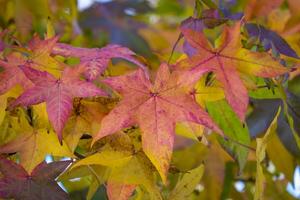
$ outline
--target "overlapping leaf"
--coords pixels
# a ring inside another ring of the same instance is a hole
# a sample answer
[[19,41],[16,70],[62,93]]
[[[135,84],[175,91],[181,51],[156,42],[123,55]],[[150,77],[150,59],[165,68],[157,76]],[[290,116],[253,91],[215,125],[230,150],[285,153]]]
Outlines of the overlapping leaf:
[[132,194],[135,189],[135,185],[128,185],[110,182],[108,182],[106,189],[107,189],[107,193],[109,200],[128,200],[129,198]]
[[[5,154],[11,154],[18,153],[20,163],[28,172],[32,171],[34,167],[44,160],[47,155],[62,157],[74,157],[70,150],[65,144],[61,145],[55,133],[50,129],[50,125],[48,121],[45,104],[42,104],[31,107],[29,112],[27,109],[20,108],[10,111],[6,112],[6,117],[9,121],[5,120],[1,127],[1,132],[2,140],[0,148],[0,153]],[[8,135],[7,138],[6,140],[5,135]]]
[[67,194],[58,186],[55,180],[66,168],[71,162],[69,161],[63,161],[53,162],[47,165],[44,161],[35,167],[31,174],[28,174],[23,167],[11,161],[1,157],[0,160],[0,171],[3,176],[0,180],[0,198],[13,198],[17,200],[64,200],[69,199]]
[[265,50],[273,49],[275,51],[288,56],[296,58],[299,58],[296,52],[290,47],[288,43],[275,32],[267,29],[266,27],[253,23],[248,23],[245,25],[245,29],[246,29],[249,36],[253,39],[255,39],[260,42],[264,45]]
[[1,129],[0,140],[0,145],[2,145],[12,140],[16,137],[22,133],[26,132],[31,130],[31,127],[29,123],[28,122],[25,109],[23,109],[19,108],[21,109],[16,109],[11,112],[4,112],[4,118],[2,122],[1,121],[0,131]]
[[199,184],[200,180],[201,179],[204,172],[204,166],[202,163],[201,165],[194,169],[189,171],[181,177],[181,178],[177,183],[175,187],[171,193],[168,199],[171,200],[178,200],[185,199],[189,198],[189,197],[198,184]]
[[92,135],[98,132],[100,126],[99,121],[107,114],[108,110],[105,105],[98,102],[90,101],[79,98],[76,98],[73,102],[73,112],[71,116],[68,120],[65,126],[63,133],[64,140],[69,147],[71,151],[75,150],[79,142],[82,135],[85,134]]
[[256,150],[257,168],[256,177],[255,192],[254,199],[256,200],[263,199],[265,186],[266,179],[264,175],[262,164],[261,164],[264,159],[265,159],[266,155],[266,150],[268,142],[273,136],[276,132],[277,123],[277,119],[280,113],[281,107],[279,107],[279,109],[275,117],[269,127],[266,133],[263,138],[257,138],[257,146]]
[[52,57],[50,55],[52,49],[56,43],[59,37],[54,37],[49,39],[41,40],[37,35],[28,43],[28,48],[20,47],[15,48],[21,52],[23,52],[26,54],[17,53],[19,52],[14,52],[6,56],[4,60],[0,60],[0,65],[3,69],[3,72],[0,72],[0,94],[7,92],[11,88],[18,84],[22,86],[22,87],[26,89],[30,88],[33,84],[28,77],[26,77],[22,71],[18,66],[25,65],[29,66],[34,68],[41,69],[57,74],[58,70],[61,69],[64,64],[59,62]]
[[64,157],[74,157],[69,149],[66,144],[60,145],[60,144],[53,131],[46,132],[48,131],[45,129],[41,129],[37,130],[31,130],[31,132],[24,132],[17,137],[13,140],[1,146],[0,147],[0,153],[13,153],[18,152],[20,155],[20,162],[27,172],[31,172],[34,168],[34,167],[45,159],[46,155],[50,155]]
[[182,32],[185,38],[190,45],[197,50],[197,54],[194,55],[187,59],[180,61],[177,65],[178,68],[188,68],[185,76],[190,78],[187,80],[182,80],[187,84],[192,84],[196,82],[202,74],[211,71],[215,73],[217,79],[223,86],[226,99],[238,115],[241,120],[245,120],[245,115],[248,103],[248,97],[247,90],[238,73],[244,73],[262,77],[272,77],[283,74],[289,71],[267,53],[253,52],[242,48],[240,30],[241,24],[240,22],[231,27],[225,26],[222,34],[216,42],[217,47],[213,48],[203,33],[200,33],[192,29],[182,27]]
[[[108,186],[107,193],[110,199],[125,199],[125,197],[129,197],[137,186],[143,186],[148,192],[152,199],[161,199],[159,191],[155,184],[155,180],[154,175],[155,169],[144,153],[140,151],[140,147],[134,147],[134,139],[127,134],[120,132],[116,133],[116,134],[109,136],[104,139],[105,145],[101,147],[100,151],[81,160],[74,164],[69,172],[72,174],[72,171],[76,172],[76,170],[85,169],[81,167],[91,168],[95,169],[95,166],[102,166],[103,170],[93,170],[92,175],[99,179],[101,176],[101,180],[94,181],[96,186],[99,187],[102,181],[106,181]],[[103,176],[104,169],[106,174]]]
[[[228,141],[221,139],[221,143],[225,148],[228,153],[238,162],[240,169],[241,173],[247,161],[249,150],[240,144],[245,145],[250,145],[250,135],[247,127],[241,123],[239,119],[228,104],[224,100],[220,100],[222,101],[208,102],[206,105],[209,113],[213,119],[220,127],[224,132],[224,133],[229,139]],[[237,141],[241,144],[234,143],[233,141]]]
[[142,138],[143,150],[153,163],[158,170],[164,182],[166,181],[166,175],[168,171],[170,161],[174,142],[174,128],[176,122],[191,122],[201,124],[221,133],[217,126],[213,122],[206,112],[199,107],[189,95],[185,94],[182,88],[178,87],[177,74],[170,74],[167,64],[162,64],[157,72],[156,79],[153,84],[148,80],[144,71],[140,69],[130,74],[122,76],[109,78],[103,81],[124,96],[122,100],[101,122],[101,129],[94,139],[96,140],[108,135],[110,135],[123,128],[138,124],[142,131]]
[[52,37],[51,38],[42,40],[36,34],[29,42],[28,46],[27,51],[29,50],[28,55],[26,59],[26,65],[27,65],[33,68],[38,69],[44,70],[53,74],[57,77],[61,74],[58,73],[63,70],[62,69],[67,67],[65,64],[59,61],[52,56],[52,51],[55,46],[56,45],[59,38],[58,36]]
[[[297,50],[298,44],[299,17],[297,13],[298,0],[260,0],[218,0],[196,0],[194,16],[182,23],[180,37],[185,36],[184,50],[189,58],[179,62],[170,75],[165,65],[159,69],[155,81],[150,82],[145,66],[138,61],[134,52],[117,45],[109,45],[103,48],[81,48],[58,42],[54,29],[62,34],[62,41],[68,41],[80,45],[83,40],[86,45],[104,44],[109,40],[132,47],[139,53],[152,58],[154,52],[163,58],[178,29],[165,29],[165,21],[178,23],[178,16],[191,11],[191,5],[178,1],[159,0],[155,3],[142,0],[137,4],[128,0],[121,3],[98,3],[83,13],[95,13],[102,20],[82,19],[89,24],[77,25],[76,1],[55,2],[49,6],[46,0],[35,4],[30,0],[29,8],[23,1],[0,1],[1,24],[17,31],[0,42],[0,145],[0,152],[19,162],[24,167],[23,172],[9,164],[11,178],[0,172],[0,198],[27,199],[67,199],[66,194],[56,185],[55,178],[43,180],[34,175],[40,169],[32,169],[48,155],[73,157],[72,151],[78,156],[78,162],[59,180],[71,197],[80,198],[88,188],[87,199],[173,199],[252,199],[254,195],[254,183],[256,179],[256,198],[291,199],[286,189],[286,181],[292,181],[298,149],[294,137],[297,133],[297,106],[285,91],[286,86],[299,90],[297,84],[291,85],[291,81],[300,73],[298,69],[290,73],[289,80],[284,76],[276,77],[288,71],[279,64],[279,53],[292,57],[280,61],[295,70],[298,65],[297,55],[279,35],[286,36],[292,47]],[[99,82],[100,74],[113,76],[127,73],[127,63],[119,62],[118,66],[105,71],[110,59],[120,58],[138,65],[140,69],[130,74],[105,80],[122,98],[83,98],[89,96],[104,95],[91,81]],[[268,101],[257,107],[254,100],[248,108],[248,89],[250,98],[283,98],[284,111],[277,115],[264,139],[257,139],[257,163],[251,146],[247,125],[251,128],[251,132],[264,133],[274,116],[280,103],[278,99],[273,110],[274,102]],[[250,36],[247,41],[240,37],[240,22],[233,26],[223,25],[240,19],[242,13],[237,13],[246,3],[245,18],[269,23],[265,27],[252,23],[245,26]],[[151,31],[144,28],[141,33],[149,43],[139,37],[123,23],[145,28],[147,19],[152,23],[158,21]],[[35,29],[42,35],[47,21],[47,40],[35,36],[28,44],[22,43],[30,37],[29,33]],[[214,123],[219,125],[228,140],[208,134],[206,127],[219,131]],[[276,170],[265,174],[265,149]],[[100,34],[98,41],[90,41],[90,33],[96,33],[104,28],[112,34],[106,35]],[[216,138],[233,158],[237,160],[241,169],[246,166],[239,176],[236,165],[220,146]],[[55,23],[56,13],[60,19],[67,16],[70,27]],[[20,93],[26,91],[12,106],[25,105],[15,109],[6,108]],[[242,48],[242,44],[247,48],[255,39],[257,43],[252,49],[258,48],[258,52],[252,52]],[[234,188],[236,180],[246,183],[241,193]],[[91,147],[90,135],[94,135],[101,129],[95,140],[105,136]],[[244,124],[246,108],[249,112],[254,106],[254,111],[248,119],[249,124]],[[194,140],[178,138],[174,143],[174,132]],[[79,65],[72,69],[66,63],[73,63],[79,59]],[[276,128],[276,118],[278,122],[277,137],[269,137]],[[171,172],[167,174],[173,147],[175,151],[172,157]],[[118,105],[110,106],[103,101],[119,101]],[[167,185],[162,187],[157,170],[165,183],[168,175]],[[205,106],[214,121],[198,106]],[[266,52],[260,54],[261,50],[270,51],[278,60],[274,59]],[[63,143],[59,144],[51,123]],[[202,167],[189,171],[204,162],[205,174]],[[89,83],[79,78],[82,71]],[[0,154],[0,171],[3,171],[2,159]],[[168,16],[176,11],[177,19]],[[292,154],[286,153],[281,141]],[[186,94],[186,85],[193,90]],[[15,26],[12,15],[16,11]],[[174,47],[174,57],[179,56]],[[79,19],[87,17],[81,13]],[[158,61],[150,58],[149,63]],[[151,53],[149,46],[156,50]],[[219,39],[214,39],[223,31]],[[201,184],[197,185],[202,174]],[[125,127],[124,133],[118,131]],[[182,172],[182,179],[177,175]]]
[[97,78],[107,67],[110,59],[115,58],[122,58],[132,62],[136,64],[145,70],[146,70],[145,66],[141,63],[134,57],[135,53],[128,49],[128,48],[117,45],[109,45],[102,48],[95,48],[91,49],[75,47],[66,44],[58,43],[53,50],[52,53],[56,55],[61,55],[65,57],[76,57],[80,58],[80,64],[85,67],[85,75],[87,79],[91,81]]
[[6,57],[8,66],[28,65],[31,67],[38,69],[42,69],[55,74],[61,70],[64,65],[64,63],[60,62],[54,58],[51,54],[52,50],[57,42],[58,41],[58,37],[54,37],[47,39],[40,39],[36,34],[29,42],[27,48],[22,46],[18,46],[14,47],[16,51]]
[[57,79],[49,73],[36,70],[29,67],[23,66],[22,69],[25,74],[35,85],[35,86],[25,91],[11,106],[14,107],[19,105],[26,106],[37,104],[42,102],[46,102],[47,108],[47,112],[51,123],[58,136],[59,140],[62,141],[62,131],[67,120],[71,113],[72,109],[72,101],[74,97],[78,97],[103,96],[107,96],[104,92],[93,84],[82,80],[80,80],[80,76],[81,68],[67,68],[63,71],[61,79]]
[[33,86],[33,83],[27,78],[23,72],[17,65],[24,64],[24,63],[23,59],[20,54],[11,54],[6,57],[7,61],[0,60],[0,65],[3,69],[3,70],[0,74],[0,94],[3,94],[7,92],[12,88],[17,85],[21,85],[23,88],[27,89]]

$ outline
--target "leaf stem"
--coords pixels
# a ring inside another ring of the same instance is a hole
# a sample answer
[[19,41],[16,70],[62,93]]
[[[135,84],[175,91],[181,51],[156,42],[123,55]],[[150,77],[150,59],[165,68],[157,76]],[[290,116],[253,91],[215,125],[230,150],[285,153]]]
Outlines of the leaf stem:
[[87,165],[88,168],[95,177],[99,185],[103,184],[102,183],[102,180],[101,182],[100,178],[95,171],[90,165]]
[[167,64],[168,62],[168,66],[169,65],[175,50],[178,44],[183,37],[183,35],[181,32],[177,39],[175,43],[172,48],[171,54],[169,58]]
[[252,147],[245,144],[239,142],[233,139],[229,138],[225,136],[223,137],[225,141],[230,141],[236,144],[241,146],[242,147],[246,148],[254,152],[256,151],[255,148]]

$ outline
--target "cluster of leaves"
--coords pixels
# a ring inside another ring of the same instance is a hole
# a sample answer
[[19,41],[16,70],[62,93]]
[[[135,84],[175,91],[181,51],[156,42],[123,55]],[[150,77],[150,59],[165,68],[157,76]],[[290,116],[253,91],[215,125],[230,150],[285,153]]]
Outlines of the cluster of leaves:
[[[245,16],[238,12],[233,4],[226,7],[221,0],[218,4],[211,0],[199,1],[195,3],[194,16],[181,22],[179,42],[183,38],[183,52],[167,62],[161,61],[158,67],[149,66],[144,59],[126,47],[110,44],[102,48],[83,48],[60,42],[59,36],[54,36],[50,21],[43,39],[36,35],[24,46],[7,29],[0,34],[0,68],[0,122],[1,126],[0,141],[0,197],[19,199],[68,199],[69,197],[55,182],[60,182],[69,194],[88,186],[87,199],[92,199],[105,184],[107,198],[111,200],[144,199],[217,199],[232,196],[243,199],[244,195],[230,190],[237,173],[245,183],[248,176],[250,184],[246,195],[259,199],[270,196],[265,190],[265,184],[269,178],[272,182],[272,173],[265,170],[269,164],[267,154],[279,172],[283,172],[289,182],[293,180],[292,173],[299,155],[300,139],[298,135],[298,129],[294,124],[298,118],[298,97],[293,92],[299,72],[297,52],[277,33],[259,24],[250,21],[275,8],[268,3],[252,1],[245,9]],[[132,66],[114,76],[110,70],[110,61],[116,57],[130,62]],[[279,155],[287,161],[288,167],[278,161],[277,155],[273,151],[280,151]],[[205,192],[196,190],[203,175]],[[278,189],[278,182],[271,185],[269,180],[267,187]],[[280,187],[283,198],[292,198]],[[48,164],[44,160],[49,156],[56,161]],[[250,141],[264,132],[264,137]],[[58,161],[66,157],[73,161]],[[250,177],[254,177],[255,186],[251,182]],[[180,145],[185,148],[178,151]],[[258,119],[263,121],[263,128]],[[225,188],[220,191],[222,183]],[[255,188],[255,194],[250,190]],[[226,181],[230,183],[226,188]]]

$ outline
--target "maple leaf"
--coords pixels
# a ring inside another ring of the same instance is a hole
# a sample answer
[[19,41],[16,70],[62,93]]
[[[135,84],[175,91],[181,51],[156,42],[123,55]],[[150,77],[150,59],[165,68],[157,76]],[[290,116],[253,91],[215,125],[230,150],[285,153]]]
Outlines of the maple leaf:
[[33,86],[33,83],[25,76],[23,72],[18,66],[19,65],[24,63],[22,58],[16,54],[10,54],[6,57],[7,61],[0,60],[0,65],[3,69],[3,72],[0,72],[0,95],[5,93],[9,90],[17,85],[21,85],[24,89],[27,89]]
[[35,86],[27,90],[11,104],[11,108],[19,105],[26,106],[37,104],[42,102],[46,102],[48,116],[51,123],[58,136],[59,140],[62,141],[62,131],[67,120],[71,113],[72,107],[72,101],[74,97],[79,97],[102,96],[106,96],[105,92],[100,89],[93,84],[79,79],[79,75],[82,70],[80,67],[72,69],[73,68],[67,68],[63,71],[61,79],[57,79],[50,74],[46,72],[39,71],[26,66],[22,66],[21,68],[25,74],[35,85]]
[[54,69],[60,69],[63,65],[63,63],[59,62],[51,56],[52,50],[55,46],[58,40],[58,36],[47,39],[41,40],[36,34],[28,44],[28,48],[31,52],[31,53],[28,58],[31,63],[31,67],[38,67],[46,69],[50,67]]
[[179,179],[175,187],[170,194],[168,200],[174,200],[189,199],[189,198],[196,187],[197,183],[198,185],[204,173],[204,166],[202,163],[201,165],[194,169],[187,172],[188,173],[183,174],[180,180]]
[[75,99],[73,102],[73,111],[72,115],[65,126],[63,133],[64,140],[67,144],[72,152],[75,150],[82,135],[85,134],[90,134],[92,135],[97,133],[99,129],[99,121],[108,113],[108,109],[102,104],[98,102],[92,102],[87,100],[81,99]]
[[0,171],[3,176],[0,180],[0,198],[13,198],[17,200],[64,200],[69,199],[67,194],[56,184],[55,178],[59,176],[72,161],[63,161],[53,162],[47,165],[44,161],[35,167],[31,174],[28,174],[23,167],[13,162],[2,157],[0,157]]
[[296,58],[300,58],[297,54],[283,38],[278,34],[274,31],[270,30],[263,26],[258,24],[252,23],[247,23],[246,25],[245,23],[245,28],[249,37],[252,39],[261,43],[266,51],[272,49],[272,50],[282,54],[288,56]]
[[44,54],[50,55],[50,54],[52,50],[56,44],[59,38],[58,37],[58,36],[43,40],[42,41],[38,35],[34,35],[32,39],[29,41],[28,46],[29,50],[30,50],[35,54],[33,55]]
[[124,96],[121,101],[108,115],[104,117],[101,123],[101,128],[98,134],[95,136],[94,141],[103,137],[114,133],[123,128],[138,124],[142,131],[142,140],[143,150],[153,163],[158,170],[164,182],[166,181],[166,175],[168,171],[170,161],[174,142],[174,130],[176,122],[192,122],[204,125],[220,133],[219,129],[212,121],[208,114],[198,106],[190,95],[185,94],[182,88],[177,87],[177,78],[176,74],[171,74],[167,64],[162,64],[158,70],[155,82],[152,84],[143,70],[139,69],[131,74],[106,79],[103,81]]
[[185,38],[190,45],[197,50],[197,54],[178,62],[176,67],[179,69],[185,69],[186,71],[183,77],[189,77],[187,80],[186,78],[181,82],[187,85],[193,85],[199,78],[203,74],[210,71],[214,72],[218,81],[222,84],[227,101],[232,107],[242,121],[244,121],[248,102],[248,97],[247,90],[240,77],[239,78],[239,73],[244,73],[266,78],[273,77],[286,73],[288,70],[266,52],[253,52],[246,49],[242,48],[240,29],[242,23],[238,22],[232,27],[225,26],[223,31],[220,37],[217,41],[218,45],[216,48],[213,48],[204,34],[188,28],[181,27],[181,30]]
[[5,115],[1,122],[0,131],[1,129],[0,140],[0,145],[2,145],[12,140],[13,139],[21,133],[27,131],[25,130],[30,130],[31,127],[26,117],[25,109],[23,109],[17,108],[19,109],[15,109],[11,112],[9,112],[5,111],[4,115]]
[[107,67],[110,59],[115,58],[122,58],[127,60],[141,67],[142,69],[147,70],[145,66],[137,60],[133,55],[137,55],[129,49],[125,47],[118,45],[108,45],[102,48],[93,48],[91,49],[76,47],[66,44],[58,43],[54,48],[52,52],[55,55],[60,55],[66,57],[76,57],[80,58],[80,64],[86,68],[85,75],[88,80],[95,80]]
[[58,36],[47,39],[43,39],[45,40],[40,39],[39,36],[35,35],[29,42],[28,44],[28,48],[21,47],[17,47],[15,48],[21,52],[25,52],[27,56],[23,56],[23,65],[25,65],[38,69],[42,69],[52,73],[56,75],[63,67],[66,67],[64,63],[58,61],[53,57],[50,55],[52,51],[58,40]]
[[[123,199],[131,194],[136,186],[141,186],[147,190],[151,199],[155,199],[159,200],[162,199],[158,187],[156,186],[155,169],[150,161],[145,154],[141,151],[141,147],[135,145],[136,139],[134,135],[139,134],[136,128],[133,132],[125,134],[124,132],[118,132],[103,139],[100,143],[105,143],[105,145],[101,146],[101,150],[96,153],[78,161],[69,169],[69,171],[62,175],[63,180],[78,177],[78,175],[71,176],[79,171],[85,171],[86,168],[92,166],[96,170],[95,166],[98,166],[97,173],[101,181],[106,181],[108,186],[107,193],[110,199]],[[99,178],[95,182],[97,189],[100,184],[99,182]],[[95,149],[97,149],[97,145],[94,145]],[[86,170],[90,173],[90,170]]]
[[9,66],[10,65],[17,66],[22,65],[26,65],[36,69],[44,70],[58,76],[60,72],[64,67],[68,67],[64,63],[57,60],[53,57],[50,55],[52,51],[53,47],[54,47],[58,40],[58,36],[47,39],[41,40],[36,34],[29,42],[27,47],[19,46],[15,46],[14,49],[18,51],[13,53],[21,52],[16,55],[17,56],[10,58],[12,59],[7,58]]
[[29,172],[31,172],[35,166],[45,159],[45,155],[50,155],[64,157],[74,157],[69,149],[66,144],[60,145],[58,140],[53,131],[49,131],[49,132],[45,129],[33,130],[32,128],[31,132],[26,132],[22,134],[13,140],[1,146],[0,147],[0,153],[13,153],[17,152],[20,153],[20,162],[25,169]]
[[50,55],[52,49],[56,43],[59,37],[55,37],[45,40],[41,40],[38,36],[34,36],[32,40],[28,43],[28,49],[20,47],[15,47],[21,51],[25,51],[29,54],[26,56],[16,52],[10,54],[6,56],[6,60],[0,60],[0,65],[4,71],[0,73],[0,95],[6,92],[13,87],[19,84],[25,89],[27,89],[33,86],[33,83],[25,76],[23,72],[18,66],[25,65],[35,68],[42,69],[52,72],[57,73],[57,69],[60,69],[64,64],[57,61],[52,57]]

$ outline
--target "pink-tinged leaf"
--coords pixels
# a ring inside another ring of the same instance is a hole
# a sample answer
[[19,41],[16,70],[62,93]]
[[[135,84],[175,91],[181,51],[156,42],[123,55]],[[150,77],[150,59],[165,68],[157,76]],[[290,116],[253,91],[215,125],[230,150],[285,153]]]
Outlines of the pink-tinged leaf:
[[[0,60],[0,67],[4,68],[2,72],[0,72],[0,95],[3,94],[12,88],[17,85],[21,85],[23,88],[27,89],[33,86],[33,83],[25,76],[23,72],[18,66],[19,62],[18,63],[17,58],[15,58],[16,59],[15,62],[9,62],[11,61],[6,62],[2,60]],[[15,59],[13,58],[16,56],[8,56],[9,59]]]
[[[208,63],[212,60],[213,57],[211,56],[203,60],[203,62],[197,64],[195,67],[191,68],[189,67],[192,66],[193,66],[195,62],[197,62],[202,58],[198,58],[198,56],[194,56],[188,59],[185,59],[176,64],[175,69],[177,70],[172,73],[177,73],[178,75],[178,84],[189,88],[192,89],[201,76],[206,73],[213,70],[208,66],[212,66]],[[206,63],[206,67],[200,67],[200,66],[205,63]]]
[[158,90],[164,90],[165,88],[163,87],[166,87],[169,80],[171,74],[167,64],[166,63],[162,63],[156,74],[156,78],[154,84],[154,89],[156,90],[160,89]]
[[80,58],[80,64],[85,67],[85,75],[88,80],[94,80],[107,68],[109,61],[113,58],[122,58],[131,62],[137,65],[146,71],[147,71],[146,65],[144,65],[135,58],[135,53],[128,48],[117,45],[109,45],[102,48],[95,48],[91,49],[76,47],[70,45],[58,43],[54,48],[52,52],[53,54],[68,57],[76,57]]
[[83,97],[98,96],[102,96],[104,97],[108,95],[103,91],[101,89],[100,91],[98,87],[93,84],[93,83],[80,80],[75,80],[71,82],[71,84],[65,86],[68,87],[68,91],[72,93],[73,96],[80,97],[85,98]]
[[109,182],[108,182],[106,187],[107,195],[109,200],[128,200],[132,194],[136,187],[135,185],[127,185],[119,183]]
[[[42,68],[48,70],[48,67],[55,68],[59,68],[65,64],[60,63],[50,56],[51,50],[57,42],[58,38],[56,37],[49,39],[45,40],[41,40],[38,36],[35,36],[29,43],[28,47],[29,51],[28,50],[29,56],[24,56],[23,54],[14,52],[10,54],[5,57],[6,60],[0,60],[0,67],[4,68],[3,72],[0,73],[0,94],[4,93],[14,86],[20,84],[25,90],[33,86],[31,81],[35,81],[35,77],[31,76],[31,74],[25,76],[23,71],[18,66],[28,66],[36,68]],[[21,48],[24,52],[24,48],[20,47],[15,48]],[[30,71],[27,73],[31,73]]]
[[55,83],[56,81],[55,77],[50,74],[46,72],[36,70],[29,67],[21,66],[20,67],[28,79],[29,79],[36,85],[40,85],[44,83],[52,82]]
[[120,102],[110,113],[103,118],[101,124],[101,128],[97,135],[95,136],[94,140],[97,140],[108,135],[110,135],[124,128],[134,125],[134,120],[133,120],[131,115],[132,111],[131,112],[132,108],[128,106],[127,102]]
[[47,164],[44,162],[40,164],[35,168],[31,174],[27,173],[22,166],[15,163],[2,157],[0,159],[0,172],[4,175],[0,180],[0,198],[10,198],[26,200],[64,200],[69,199],[67,194],[56,184],[55,178],[66,169],[71,162],[69,161],[64,161],[54,162],[50,164]]
[[36,35],[29,41],[28,46],[31,51],[35,52],[35,54],[50,54],[51,51],[54,47],[58,41],[58,36],[50,38],[50,39],[41,40],[39,36],[37,35]]
[[212,121],[206,112],[205,112],[198,106],[190,95],[186,94],[184,90],[178,84],[178,74],[174,73],[170,73],[167,64],[162,64],[157,72],[156,79],[153,84],[147,79],[144,71],[140,69],[130,74],[122,76],[109,78],[104,81],[124,97],[121,101],[108,115],[103,118],[100,130],[94,139],[94,141],[103,137],[114,133],[127,126],[136,124],[140,126],[142,133],[142,140],[143,150],[150,159],[159,172],[164,183],[166,182],[166,175],[168,171],[174,143],[174,130],[176,122],[190,122],[202,124],[222,134],[222,133]]
[[[197,50],[199,54],[205,53],[206,54],[208,53],[206,52],[211,52],[213,51],[213,47],[212,46],[205,36],[204,34],[200,34],[199,34],[198,30],[193,28],[182,25],[181,28],[181,30],[184,35],[184,36],[187,35],[191,36],[189,37],[184,38],[186,39],[189,45],[190,45]],[[203,31],[199,32],[201,33]]]
[[[184,26],[180,28],[188,44],[195,48],[196,53],[192,55],[188,58],[180,61],[176,64],[175,69],[179,75],[179,84],[183,85],[192,86],[200,77],[204,73],[210,71],[215,73],[218,80],[222,85],[224,89],[226,99],[242,121],[244,121],[248,103],[248,96],[246,88],[240,78],[238,73],[244,73],[261,77],[274,77],[288,72],[288,70],[281,65],[279,61],[273,58],[267,53],[253,52],[243,48],[241,42],[241,36],[240,32],[241,22],[238,22],[232,27],[225,26],[221,35],[217,42],[216,48],[213,48],[206,37],[203,33]],[[188,77],[185,81],[183,77]]]
[[106,96],[108,95],[93,84],[93,83],[81,80],[79,78],[84,71],[84,67],[82,66],[78,66],[74,68],[66,68],[63,72],[62,76],[64,77],[65,87],[69,87],[68,88],[67,90],[71,92],[73,95],[73,96],[85,98],[84,97],[94,96],[98,95],[99,96]]
[[[51,54],[52,50],[56,44],[58,40],[58,36],[47,39],[40,39],[36,34],[29,43],[27,49],[25,49],[28,53],[28,55],[23,59],[25,63],[23,65],[37,69],[43,70],[50,72],[57,73],[57,70],[61,70],[65,68],[66,68],[66,64],[55,59]],[[24,47],[21,47],[21,51],[22,49],[24,52]]]
[[170,119],[167,112],[161,105],[160,98],[154,97],[145,102],[139,107],[137,117],[137,121],[142,131],[142,140],[143,150],[158,170],[161,175],[163,182],[167,182],[166,181],[165,177],[168,172],[170,162],[173,149],[174,141],[174,124],[175,119]]
[[[23,66],[22,69],[25,73],[35,84],[35,86],[27,90],[18,98],[11,104],[11,108],[19,105],[23,106],[27,106],[40,103],[42,102],[46,102],[49,119],[52,125],[58,136],[60,141],[62,141],[62,131],[66,122],[70,115],[72,110],[72,101],[74,97],[106,96],[105,92],[91,83],[81,80],[79,75],[81,75],[77,73],[81,71],[74,67],[75,72],[67,68],[66,71],[71,73],[63,73],[62,78],[57,80],[51,75],[46,72],[42,72],[28,67]],[[72,78],[68,77],[72,75]],[[76,73],[78,76],[75,76]]]
[[13,108],[17,106],[28,106],[41,103],[43,102],[48,98],[49,94],[48,90],[45,90],[45,87],[35,86],[23,92],[15,101],[10,104],[10,107]]
[[239,77],[239,75],[235,68],[231,66],[235,66],[231,64],[231,60],[226,59],[224,60],[218,59],[219,64],[219,68],[214,69],[216,74],[217,74],[217,78],[222,84],[224,88],[225,96],[228,101],[228,102],[235,110],[240,119],[245,120],[245,112],[246,114],[249,99],[247,90],[242,81]]
[[51,122],[53,126],[55,131],[58,135],[59,141],[62,141],[62,131],[66,122],[69,117],[71,113],[73,104],[72,100],[72,96],[70,94],[68,90],[66,90],[63,84],[57,84],[50,96],[46,99],[47,111],[49,119]]
[[[131,95],[137,92],[147,94],[146,91],[150,89],[151,85],[148,79],[143,70],[138,69],[136,72],[123,76],[114,77],[103,80],[103,83],[105,83],[111,87],[122,95]],[[136,84],[136,82],[140,82],[142,84]]]
[[222,135],[223,135],[222,131],[219,129],[211,119],[207,113],[200,107],[199,106],[190,95],[185,95],[181,94],[178,92],[169,90],[168,92],[172,94],[167,94],[164,96],[160,98],[160,104],[165,107],[165,110],[168,110],[169,116],[170,116],[178,121],[183,122],[189,122],[201,124],[213,130]]

